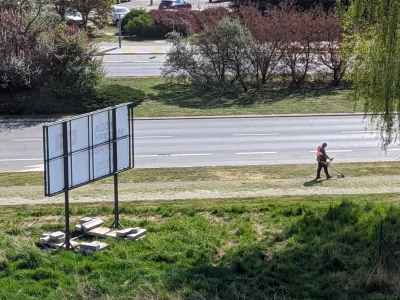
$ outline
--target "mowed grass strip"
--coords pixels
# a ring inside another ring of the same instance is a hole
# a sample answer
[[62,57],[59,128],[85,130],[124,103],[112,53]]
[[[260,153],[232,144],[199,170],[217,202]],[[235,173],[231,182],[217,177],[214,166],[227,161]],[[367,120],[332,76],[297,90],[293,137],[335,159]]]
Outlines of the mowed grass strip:
[[[385,221],[384,230],[387,239],[394,243],[400,244],[400,232],[399,228],[400,208],[391,204],[399,199],[399,194],[380,195],[284,197],[260,197],[244,199],[193,199],[189,201],[145,202],[124,203],[120,205],[121,221],[127,227],[141,226],[149,230],[147,236],[140,242],[105,240],[109,245],[109,250],[88,256],[65,251],[43,252],[38,245],[39,236],[44,232],[64,230],[63,205],[4,207],[0,216],[0,298],[6,299],[205,299],[394,299],[399,295],[396,286],[397,278],[388,266],[393,266],[394,259],[390,255],[388,249],[383,249],[386,263],[378,268],[381,272],[377,272],[380,218],[376,213],[380,213]],[[71,225],[75,224],[83,216],[102,217],[109,226],[113,220],[112,204],[77,204],[71,207]]]
[[208,92],[198,92],[189,84],[166,81],[162,76],[152,78],[104,78],[104,84],[119,84],[135,88],[144,91],[147,99],[135,109],[135,117],[157,117],[235,115],[254,115],[287,114],[332,113],[343,113],[362,112],[363,105],[355,105],[350,96],[351,90],[328,87],[313,87],[291,90],[293,89],[267,89],[260,92],[236,93],[221,95],[217,93],[212,89]]
[[[198,167],[134,169],[124,172],[119,175],[119,183],[166,182],[208,181],[236,181],[240,180],[249,181],[257,181],[271,179],[314,178],[316,173],[316,164],[298,164],[294,165],[271,165],[247,166]],[[332,165],[347,177],[380,176],[400,175],[400,162],[374,162],[370,163],[339,163]],[[43,172],[20,172],[18,173],[0,173],[0,187],[15,186],[36,186],[43,185]],[[109,184],[114,181],[111,177],[97,182],[96,184]],[[335,174],[333,170],[330,173]]]

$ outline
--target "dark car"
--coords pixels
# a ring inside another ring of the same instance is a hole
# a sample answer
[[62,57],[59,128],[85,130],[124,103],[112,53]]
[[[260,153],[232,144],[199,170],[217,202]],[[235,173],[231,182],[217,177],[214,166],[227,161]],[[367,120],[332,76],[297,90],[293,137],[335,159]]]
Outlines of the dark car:
[[191,9],[192,7],[191,3],[187,2],[184,0],[162,0],[159,6],[159,9],[182,9],[184,8]]

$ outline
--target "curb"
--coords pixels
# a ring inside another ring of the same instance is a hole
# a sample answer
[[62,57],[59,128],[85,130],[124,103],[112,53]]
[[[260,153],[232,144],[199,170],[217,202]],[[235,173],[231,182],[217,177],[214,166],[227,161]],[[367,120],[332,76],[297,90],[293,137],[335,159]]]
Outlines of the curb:
[[[383,114],[361,113],[328,113],[326,114],[282,114],[260,115],[229,115],[207,116],[185,116],[163,117],[134,117],[134,120],[172,120],[195,119],[228,119],[241,118],[245,119],[256,118],[293,118],[319,117],[326,117],[357,116],[364,116],[381,115]],[[0,118],[0,124],[4,123],[21,122],[30,122],[34,123],[45,122],[52,122],[63,118],[61,115],[60,117],[33,119],[24,119],[18,118],[14,119],[10,118],[8,119],[4,118]]]
[[97,53],[93,53],[92,56],[103,56],[120,55],[165,55],[169,53],[167,52],[95,52]]
[[285,117],[289,118],[289,117],[293,118],[312,117],[329,117],[352,116],[364,116],[379,115],[383,114],[361,113],[328,113],[326,114],[282,114],[260,115],[229,115],[207,116],[186,116],[164,117],[134,117],[135,120],[170,120],[193,119],[223,119],[244,118],[280,118]]

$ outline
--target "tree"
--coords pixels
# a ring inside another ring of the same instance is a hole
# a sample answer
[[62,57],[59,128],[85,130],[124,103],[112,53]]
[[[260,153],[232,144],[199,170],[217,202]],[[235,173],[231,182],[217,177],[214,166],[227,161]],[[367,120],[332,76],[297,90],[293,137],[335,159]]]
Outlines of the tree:
[[0,113],[65,112],[74,106],[82,109],[84,97],[91,93],[102,77],[102,68],[100,60],[94,60],[91,56],[96,48],[88,42],[86,32],[75,27],[69,27],[55,19],[48,19],[49,15],[38,6],[33,10],[23,1],[19,5],[0,9]]
[[[372,112],[375,116],[372,120],[373,124],[380,130],[383,149],[399,139],[399,130],[400,94],[400,26],[400,0],[354,0],[343,19],[345,28],[350,33],[346,38],[346,46],[351,63],[351,74],[355,88],[354,96],[356,100],[364,102],[365,106],[365,112]],[[381,118],[376,116],[382,114]]]
[[107,26],[109,22],[109,18],[108,14],[111,12],[112,6],[115,1],[113,0],[70,0],[70,8],[79,11],[82,15],[83,23],[86,28],[89,20],[97,27],[101,28]]
[[226,91],[230,91],[238,84],[244,91],[248,90],[247,78],[251,67],[249,56],[250,45],[253,44],[252,34],[237,21],[225,18],[216,24],[216,28],[207,28],[195,37],[183,39],[179,34],[172,35],[172,48],[168,54],[163,69],[164,76],[182,76],[189,75],[194,83],[198,86],[209,89],[211,85]]
[[331,10],[326,14],[317,19],[317,25],[320,30],[318,40],[315,44],[316,53],[319,61],[324,66],[331,70],[333,76],[332,83],[335,87],[339,85],[347,69],[347,63],[343,56],[341,46],[343,42],[344,32],[339,20]]

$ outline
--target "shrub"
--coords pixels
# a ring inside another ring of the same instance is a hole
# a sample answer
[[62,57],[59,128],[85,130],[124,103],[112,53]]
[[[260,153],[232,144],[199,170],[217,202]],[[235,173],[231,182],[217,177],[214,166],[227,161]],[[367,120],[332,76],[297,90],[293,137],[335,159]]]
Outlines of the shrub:
[[143,91],[132,88],[127,86],[123,86],[118,84],[103,84],[97,87],[91,99],[90,103],[87,104],[87,109],[94,110],[116,105],[123,103],[129,102],[133,102],[135,105],[139,105],[145,98],[145,94]]
[[153,35],[159,37],[164,37],[168,33],[174,30],[180,33],[185,36],[191,35],[197,33],[201,30],[200,21],[201,20],[200,16],[201,12],[200,11],[190,10],[183,9],[176,12],[174,17],[174,11],[169,11],[155,10],[150,12],[156,26],[155,30],[153,31]]
[[125,28],[126,33],[131,36],[135,35],[145,37],[143,36],[147,36],[147,33],[153,28],[155,24],[153,19],[152,18],[149,14],[143,14],[139,16],[134,18],[129,21]]
[[33,17],[30,10],[25,11],[22,6],[18,9],[0,11],[0,50],[1,56],[0,63],[0,113],[9,114],[54,113],[79,112],[82,108],[82,99],[91,94],[103,75],[102,60],[94,60],[91,55],[95,50],[95,46],[89,43],[86,32],[74,26],[68,26],[62,23],[58,25],[56,20],[46,19],[46,14],[39,9],[38,14]]
[[121,21],[121,31],[125,34],[127,34],[127,27],[128,23],[134,19],[143,15],[149,15],[149,14],[146,10],[142,9],[132,9],[129,13],[125,15],[125,16]]

